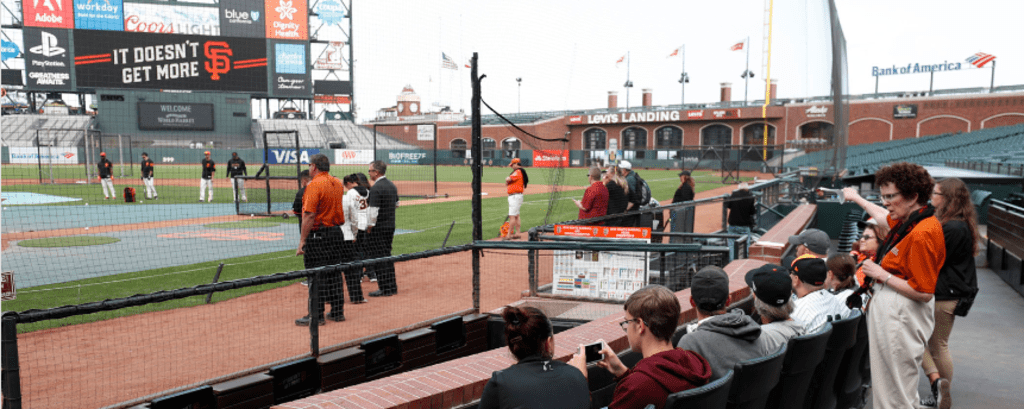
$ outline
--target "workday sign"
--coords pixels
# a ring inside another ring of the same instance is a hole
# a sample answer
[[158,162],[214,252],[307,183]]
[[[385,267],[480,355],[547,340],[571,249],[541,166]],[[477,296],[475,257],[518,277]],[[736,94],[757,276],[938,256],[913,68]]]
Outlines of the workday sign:
[[297,163],[305,164],[309,164],[309,158],[314,155],[320,153],[320,149],[302,149],[299,153],[294,149],[270,149],[268,161],[269,164],[293,164]]

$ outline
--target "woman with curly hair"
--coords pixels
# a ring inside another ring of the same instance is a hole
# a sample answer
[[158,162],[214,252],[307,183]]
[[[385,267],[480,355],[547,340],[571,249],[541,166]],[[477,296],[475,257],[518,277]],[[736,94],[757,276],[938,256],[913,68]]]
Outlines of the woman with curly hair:
[[[941,223],[935,216],[935,208],[928,204],[935,184],[927,171],[920,165],[904,162],[880,168],[875,175],[875,183],[878,187],[884,207],[868,202],[855,193],[846,197],[859,205],[878,222],[885,220],[890,229],[873,259],[864,261],[862,265],[866,283],[874,292],[867,312],[870,359],[873,393],[873,407],[877,409],[909,408],[918,406],[920,400],[917,389],[918,369],[921,365],[927,342],[934,329],[935,289],[938,276],[946,257],[945,242]],[[949,383],[940,379],[933,384],[933,389],[948,390]],[[940,406],[949,408],[949,402],[939,401]]]
[[[936,208],[936,216],[942,224],[945,242],[946,258],[939,274],[935,289],[935,328],[924,355],[922,366],[932,384],[938,383],[940,379],[951,382],[953,374],[953,364],[948,345],[955,315],[965,315],[978,290],[976,270],[974,257],[977,253],[978,232],[976,212],[966,184],[958,178],[947,178],[934,185],[930,203]],[[925,398],[924,403],[933,405],[939,402],[951,404],[951,400],[949,388],[933,388],[934,403]]]

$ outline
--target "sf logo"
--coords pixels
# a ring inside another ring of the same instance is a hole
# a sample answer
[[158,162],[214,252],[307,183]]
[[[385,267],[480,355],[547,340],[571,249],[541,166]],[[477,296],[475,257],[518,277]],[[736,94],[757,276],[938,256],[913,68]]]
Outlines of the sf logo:
[[231,68],[231,61],[229,57],[233,55],[231,48],[226,42],[218,41],[207,41],[204,46],[204,56],[210,60],[205,63],[205,70],[212,74],[211,79],[215,81],[220,80],[220,75],[229,72]]

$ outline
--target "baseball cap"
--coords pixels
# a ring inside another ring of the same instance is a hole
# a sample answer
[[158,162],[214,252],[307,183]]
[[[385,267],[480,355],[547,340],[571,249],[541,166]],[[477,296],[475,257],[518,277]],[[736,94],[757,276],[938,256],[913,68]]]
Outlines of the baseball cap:
[[516,158],[512,159],[509,165],[510,166],[517,164],[520,164],[521,162],[520,158]]
[[678,175],[679,176],[690,176],[691,174],[691,172],[686,170],[682,170]]
[[812,228],[806,230],[799,235],[790,236],[788,242],[795,245],[804,245],[811,251],[817,254],[823,255],[827,254],[831,244],[831,241],[827,233],[821,230]]
[[701,309],[705,311],[717,311],[724,308],[729,295],[729,279],[726,273],[720,267],[714,266],[706,266],[696,273],[693,278],[691,284],[691,297],[696,305]]
[[141,154],[144,156],[149,156],[148,153],[144,152]]
[[106,153],[105,152],[101,152],[100,155],[101,156],[106,156]]
[[623,160],[619,162],[618,167],[622,169],[631,169],[631,164],[629,161]]
[[782,266],[771,264],[766,264],[748,272],[745,277],[745,281],[757,298],[770,305],[777,307],[783,306],[790,298],[792,294],[792,283],[786,269]]
[[210,151],[205,151],[204,154],[210,154]]
[[825,260],[814,257],[801,257],[794,261],[791,268],[791,272],[799,277],[802,282],[816,286],[824,285],[824,281],[826,280],[828,271]]
[[878,225],[877,220],[876,222],[874,218],[870,218],[865,221],[858,221],[857,224],[860,229],[863,230],[869,226],[869,225],[876,226]]

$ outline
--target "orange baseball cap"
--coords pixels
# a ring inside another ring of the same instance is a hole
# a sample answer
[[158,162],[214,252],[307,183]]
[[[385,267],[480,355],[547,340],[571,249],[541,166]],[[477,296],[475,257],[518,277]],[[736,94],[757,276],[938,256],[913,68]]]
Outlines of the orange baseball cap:
[[101,156],[106,156],[106,153],[105,152],[101,152],[100,155]]
[[509,166],[516,165],[516,164],[520,164],[521,162],[520,158],[516,158],[512,159]]
[[204,154],[206,154],[206,155],[210,154],[210,151],[205,151]]

